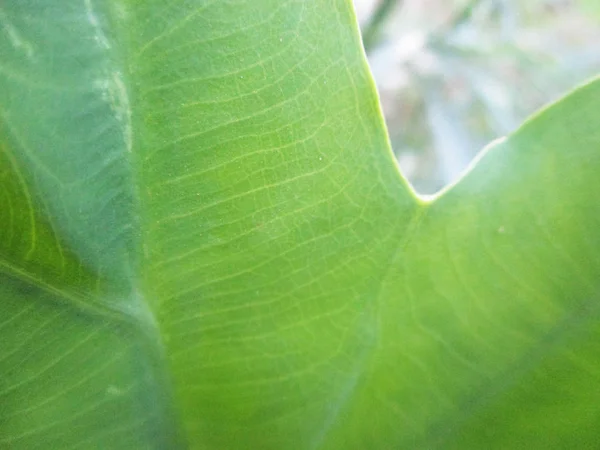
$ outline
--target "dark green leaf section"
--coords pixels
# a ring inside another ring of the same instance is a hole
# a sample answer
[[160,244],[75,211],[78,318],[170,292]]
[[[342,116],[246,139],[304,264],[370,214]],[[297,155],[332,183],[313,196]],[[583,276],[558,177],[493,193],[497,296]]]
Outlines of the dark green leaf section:
[[135,223],[132,217],[132,188],[129,159],[131,140],[130,109],[124,83],[122,66],[119,62],[119,43],[108,33],[106,16],[107,2],[78,2],[9,2],[0,12],[3,33],[0,41],[2,86],[0,94],[3,143],[17,164],[22,165],[21,176],[29,187],[32,202],[42,203],[57,233],[91,271],[124,284],[131,275],[130,249]]
[[394,165],[349,1],[85,1],[79,2],[12,2],[0,6],[0,344],[0,448],[196,448],[201,449],[588,448],[600,439],[594,426],[600,414],[598,350],[599,209],[595,196],[600,154],[600,81],[592,82],[535,118],[509,138],[490,147],[474,169],[455,186],[433,200],[416,199]]
[[163,349],[154,319],[138,286],[135,266],[139,258],[132,239],[135,232],[134,184],[130,161],[131,129],[119,47],[109,30],[108,3],[88,2],[13,2],[1,5],[0,72],[0,448],[173,448],[178,442],[175,436],[176,414],[164,365]]
[[58,449],[77,448],[173,448],[174,438],[170,431],[167,399],[160,397],[164,391],[163,380],[158,380],[153,351],[131,326],[119,325],[113,320],[100,315],[79,312],[64,305],[65,298],[59,294],[51,294],[26,283],[0,275],[0,294],[2,301],[0,328],[0,338],[2,342],[0,368],[0,448],[21,448],[25,449],[46,448]]

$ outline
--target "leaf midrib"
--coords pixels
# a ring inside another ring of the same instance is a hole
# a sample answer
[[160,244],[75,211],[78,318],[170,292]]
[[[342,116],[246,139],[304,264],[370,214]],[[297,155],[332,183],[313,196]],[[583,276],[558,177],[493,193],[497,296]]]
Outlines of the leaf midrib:
[[54,298],[60,301],[61,305],[66,305],[91,316],[100,317],[119,323],[135,324],[140,322],[141,317],[129,309],[120,307],[117,303],[113,303],[102,300],[99,296],[87,295],[83,292],[72,289],[67,289],[55,285],[44,280],[40,277],[11,263],[4,258],[0,258],[0,274],[3,274],[10,278],[18,280],[41,291],[48,293]]

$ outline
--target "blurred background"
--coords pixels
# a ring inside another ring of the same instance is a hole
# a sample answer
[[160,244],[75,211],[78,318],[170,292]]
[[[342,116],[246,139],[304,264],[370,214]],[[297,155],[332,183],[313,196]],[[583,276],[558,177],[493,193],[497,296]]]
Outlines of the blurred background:
[[510,132],[532,113],[600,71],[600,0],[354,0],[367,54],[378,88],[393,149],[403,171],[418,192],[429,195],[456,179],[480,149],[489,142]]

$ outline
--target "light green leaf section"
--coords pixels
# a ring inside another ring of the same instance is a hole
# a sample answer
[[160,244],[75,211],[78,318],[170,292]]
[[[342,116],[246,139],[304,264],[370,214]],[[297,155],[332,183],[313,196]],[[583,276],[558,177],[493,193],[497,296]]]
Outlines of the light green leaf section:
[[436,199],[418,199],[398,172],[389,148],[371,77],[367,68],[349,1],[162,1],[87,0],[6,2],[0,8],[0,448],[220,449],[591,448],[599,441],[600,377],[600,206],[596,200],[597,171],[600,167],[600,81],[593,81],[534,118],[512,136],[488,148],[470,173]]

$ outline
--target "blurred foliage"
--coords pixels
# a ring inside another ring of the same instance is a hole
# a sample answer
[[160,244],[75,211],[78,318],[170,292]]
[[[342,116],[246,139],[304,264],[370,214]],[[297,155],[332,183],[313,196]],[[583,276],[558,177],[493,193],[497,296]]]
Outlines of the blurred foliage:
[[487,143],[510,132],[530,114],[600,70],[600,1],[596,0],[462,0],[354,0],[362,30],[368,57],[377,83],[392,144],[404,173],[420,193],[432,193],[456,179],[480,149]]

